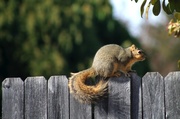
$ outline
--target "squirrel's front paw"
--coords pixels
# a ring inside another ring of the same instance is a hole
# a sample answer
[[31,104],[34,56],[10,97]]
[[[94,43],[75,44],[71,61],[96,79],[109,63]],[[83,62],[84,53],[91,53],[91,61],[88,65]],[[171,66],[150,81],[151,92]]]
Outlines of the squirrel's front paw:
[[127,72],[137,73],[136,70],[131,70]]

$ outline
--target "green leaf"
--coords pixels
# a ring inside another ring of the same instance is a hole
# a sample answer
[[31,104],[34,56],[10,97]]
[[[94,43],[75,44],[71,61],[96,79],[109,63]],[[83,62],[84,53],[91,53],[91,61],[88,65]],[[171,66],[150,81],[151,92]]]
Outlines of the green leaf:
[[168,8],[171,12],[172,14],[174,12],[174,8],[169,2],[167,6]]
[[178,60],[178,67],[180,70],[180,60]]
[[141,18],[144,12],[144,7],[146,3],[147,0],[144,0],[141,6]]
[[175,5],[174,3],[174,5],[176,12],[180,12],[180,0],[177,0],[176,3]]
[[160,3],[160,1],[157,1],[154,5],[153,10],[153,14],[156,16],[158,16],[160,12],[161,8]]
[[135,0],[136,4],[138,1],[139,0]]
[[[151,4],[154,5],[155,5],[155,4],[157,1],[158,0],[151,0]],[[158,1],[161,2],[159,0]]]
[[167,6],[165,4],[165,0],[163,0],[162,5],[164,11],[168,14],[172,14],[172,11],[170,10],[168,6],[169,6],[169,2]]
[[175,9],[175,4],[177,3],[173,0],[169,0],[169,2],[168,6],[171,12],[173,13]]
[[174,12],[174,17],[178,20],[180,20],[180,12],[176,12],[175,14]]

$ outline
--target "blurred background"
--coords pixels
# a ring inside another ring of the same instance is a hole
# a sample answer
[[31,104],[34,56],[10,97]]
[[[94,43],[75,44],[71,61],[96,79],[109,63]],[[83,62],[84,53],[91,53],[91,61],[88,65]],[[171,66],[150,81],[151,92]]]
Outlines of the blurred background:
[[132,69],[136,69],[138,74],[142,76],[149,71],[155,71],[159,72],[163,75],[167,75],[168,72],[178,70],[177,66],[177,62],[180,58],[180,40],[170,37],[167,32],[166,27],[171,16],[168,16],[162,12],[160,16],[156,17],[150,14],[149,19],[141,18],[140,13],[140,7],[141,1],[139,4],[129,0],[71,0],[67,0],[63,1],[59,0],[0,0],[0,76],[1,82],[4,78],[11,77],[20,77],[24,80],[27,76],[43,76],[47,79],[53,75],[64,75],[69,76],[70,72],[76,72],[90,67],[94,56],[97,50],[103,45],[113,43],[127,47],[133,43],[144,50],[148,56],[147,60],[136,64]]

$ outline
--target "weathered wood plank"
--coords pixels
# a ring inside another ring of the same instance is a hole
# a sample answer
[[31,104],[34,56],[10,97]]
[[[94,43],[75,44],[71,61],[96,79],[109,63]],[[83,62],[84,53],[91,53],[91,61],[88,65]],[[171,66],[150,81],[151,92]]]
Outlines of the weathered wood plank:
[[67,76],[51,76],[48,82],[48,119],[69,119],[69,96],[68,85],[68,81],[66,77]]
[[141,88],[141,78],[135,73],[131,73],[131,117],[133,117],[133,119],[142,119],[142,103]]
[[180,117],[180,72],[172,72],[168,74],[165,78],[165,97],[166,113],[166,118],[169,119],[179,119]]
[[23,81],[19,78],[6,78],[2,83],[2,119],[24,119],[24,114],[23,116],[24,112],[24,86]]
[[178,119],[180,116],[180,72],[172,72],[167,75],[164,80],[160,74],[156,72],[150,72],[145,75],[142,80],[142,88],[141,85],[141,78],[136,75],[135,73],[131,73],[131,80],[123,76],[119,78],[109,78],[109,97],[105,100],[95,105],[94,112],[91,105],[81,104],[74,99],[73,97],[69,96],[69,93],[67,85],[68,81],[65,76],[53,76],[49,79],[47,87],[47,81],[42,77],[29,77],[25,80],[25,84],[20,78],[6,78],[2,83],[2,118],[5,119],[48,119],[46,118],[53,119],[93,119],[131,119],[129,118],[138,119],[164,119],[165,117],[168,119]]
[[142,88],[143,104],[143,119],[164,119],[165,115],[164,110],[164,81],[162,76],[157,72],[148,72],[150,73],[146,73],[146,74],[142,79]]
[[108,91],[109,89],[108,106],[108,119],[130,119],[131,117],[130,115],[131,111],[130,113],[130,108],[131,104],[130,99],[131,96],[130,95],[131,86],[130,85],[130,78],[124,77],[126,76],[123,76],[115,78],[110,78],[109,81],[109,87]]
[[92,119],[92,106],[87,104],[82,104],[80,103],[75,99],[74,98],[70,93],[70,104],[69,102],[70,106],[70,119]]
[[47,82],[44,77],[28,77],[27,79],[26,77],[25,84],[25,118],[28,119],[47,119]]
[[94,119],[107,119],[108,117],[108,99],[106,96],[104,99],[95,104],[94,109]]
[[[108,117],[107,118],[108,112],[108,96],[107,98],[108,94],[108,91],[106,95],[103,95],[105,96],[101,98],[103,99],[97,100],[99,101],[95,103],[94,106],[94,119],[107,119]],[[96,81],[97,84],[101,79],[102,81],[102,77],[98,77],[97,75],[95,82]]]

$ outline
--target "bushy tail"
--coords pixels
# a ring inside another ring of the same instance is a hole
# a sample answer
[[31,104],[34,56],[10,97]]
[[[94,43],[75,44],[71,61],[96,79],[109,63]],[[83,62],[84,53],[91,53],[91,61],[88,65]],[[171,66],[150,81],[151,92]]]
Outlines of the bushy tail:
[[81,72],[76,73],[72,73],[72,75],[69,79],[69,85],[68,83],[70,90],[70,92],[74,97],[76,99],[82,103],[93,103],[95,102],[106,93],[107,89],[108,83],[107,81],[100,80],[96,85],[92,86],[86,85],[85,82],[88,78],[96,76],[96,73],[94,69],[93,68],[89,68],[89,69],[81,71]]

